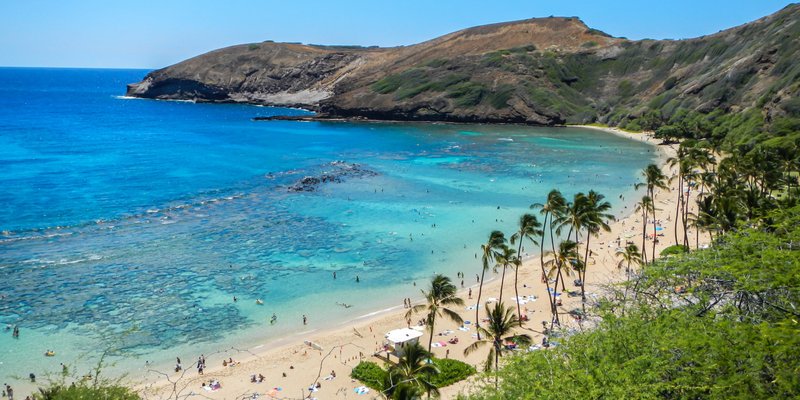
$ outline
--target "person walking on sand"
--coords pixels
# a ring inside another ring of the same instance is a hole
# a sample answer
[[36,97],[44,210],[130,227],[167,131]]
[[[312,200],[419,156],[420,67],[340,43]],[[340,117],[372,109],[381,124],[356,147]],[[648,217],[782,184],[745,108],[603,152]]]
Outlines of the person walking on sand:
[[471,299],[472,297],[472,288],[469,288],[468,294],[468,298]]

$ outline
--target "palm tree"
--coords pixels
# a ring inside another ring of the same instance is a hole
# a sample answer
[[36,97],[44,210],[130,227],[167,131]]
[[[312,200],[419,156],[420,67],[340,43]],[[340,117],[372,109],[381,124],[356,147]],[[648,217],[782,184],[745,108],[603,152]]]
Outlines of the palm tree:
[[586,269],[588,266],[589,248],[591,236],[597,236],[600,230],[610,231],[610,227],[606,221],[616,219],[613,215],[607,212],[611,209],[611,204],[604,200],[605,196],[592,190],[590,190],[586,196],[586,200],[583,205],[584,209],[582,213],[584,217],[583,224],[587,231],[586,236],[585,254],[584,258],[582,274],[579,273],[579,278],[581,282],[582,301],[585,308],[585,291]]
[[[563,279],[562,274],[562,268],[567,265],[575,267],[579,259],[577,251],[577,243],[570,240],[564,240],[559,245],[559,250],[556,252],[547,252],[550,259],[544,264],[549,270],[546,277],[549,278],[554,275],[556,280],[553,289],[548,294],[553,305],[552,310],[551,328],[553,324],[560,324],[557,307],[556,293],[559,279]],[[564,272],[568,277],[570,269],[565,269]]]
[[[556,233],[559,235],[564,228],[569,228],[567,235],[566,240],[571,240],[572,232],[575,232],[575,243],[579,242],[579,233],[589,220],[589,214],[586,213],[588,198],[584,193],[580,192],[575,194],[572,202],[567,203],[563,214],[558,218],[554,218],[552,222],[557,224]],[[562,291],[566,291],[565,280],[562,275],[556,278],[561,280],[562,287]],[[559,270],[560,274],[563,270]]]
[[627,279],[630,280],[631,266],[632,264],[641,265],[642,261],[642,256],[638,249],[636,245],[631,243],[627,245],[624,249],[616,252],[616,256],[620,257],[621,259],[617,266],[620,270],[624,264],[625,266],[626,273],[627,275]]
[[504,244],[496,256],[496,260],[498,265],[502,265],[501,283],[499,297],[498,301],[502,301],[504,281],[507,268],[511,264],[516,264],[517,256],[517,251],[510,247]]
[[[482,293],[482,288],[484,281],[486,271],[489,269],[489,264],[496,259],[500,251],[506,242],[503,232],[495,230],[490,233],[487,243],[481,245],[482,259],[482,270],[479,285],[479,290],[476,304],[479,306]],[[479,311],[479,307],[476,307],[476,327],[480,327]]]
[[[522,247],[524,239],[528,239],[534,245],[540,244],[536,241],[535,236],[541,236],[545,232],[541,229],[542,225],[538,220],[535,215],[529,214],[524,214],[519,221],[519,230],[512,235],[510,241],[512,245],[516,243],[518,244],[517,255],[517,267],[515,270],[514,283],[515,295],[517,298],[517,307],[518,315],[522,316],[519,302],[518,287],[518,273],[521,266],[521,261]],[[520,327],[522,322],[520,317]]]
[[[553,253],[555,253],[554,232],[554,225],[553,220],[557,220],[561,218],[566,207],[566,201],[560,191],[553,189],[548,194],[546,204],[536,203],[530,206],[531,209],[540,209],[540,214],[544,215],[543,226],[548,227],[551,241],[551,248]],[[544,257],[545,253],[544,248],[544,241],[545,229],[541,229],[540,252],[540,263],[542,276],[549,294],[550,292],[550,286],[545,269],[545,264]],[[553,315],[557,315],[557,310],[552,298],[548,295],[548,301],[550,302],[551,312]],[[550,216],[550,221],[547,220]]]
[[433,277],[430,287],[428,291],[422,290],[424,296],[427,304],[420,304],[413,307],[406,313],[406,319],[410,318],[412,314],[420,311],[427,310],[427,314],[426,319],[430,335],[429,339],[428,352],[431,352],[435,320],[437,316],[445,316],[457,323],[461,324],[463,321],[459,314],[447,308],[449,306],[464,306],[464,301],[460,298],[456,296],[457,288],[451,281],[449,277],[438,274]]
[[519,323],[518,315],[513,314],[513,307],[505,308],[503,303],[497,302],[491,310],[488,304],[485,306],[489,321],[485,329],[480,327],[476,328],[487,338],[483,340],[480,339],[466,348],[463,354],[468,355],[487,343],[491,343],[492,347],[487,357],[486,364],[486,371],[490,370],[493,361],[495,369],[495,386],[498,387],[498,380],[499,358],[503,353],[510,351],[508,347],[503,344],[506,342],[512,342],[519,346],[528,347],[531,342],[531,337],[526,334],[513,334],[514,326]]
[[[400,390],[405,384],[415,386],[429,394],[438,395],[438,390],[434,384],[430,382],[429,376],[438,374],[440,371],[433,363],[429,362],[432,357],[431,353],[423,348],[417,342],[403,345],[403,356],[399,359],[398,363],[392,366],[389,370],[390,385],[385,392],[395,398],[395,391]],[[405,391],[409,389],[401,389]]]
[[[666,189],[668,188],[666,182],[667,178],[656,164],[649,164],[642,172],[642,174],[645,179],[644,185],[646,185],[647,190],[647,194],[654,202],[655,188]],[[652,249],[652,259],[655,259],[656,235],[656,229],[657,219],[655,213],[656,210],[654,206],[652,209],[653,217],[654,237]],[[637,188],[643,184],[638,184],[634,186]]]
[[390,399],[395,400],[420,400],[422,397],[422,390],[416,385],[408,383],[402,383],[393,388]]
[[654,207],[652,200],[649,196],[645,195],[636,205],[636,211],[641,211],[642,215],[642,222],[643,226],[642,237],[642,255],[644,264],[647,264],[646,243],[646,233],[648,212],[650,212]]

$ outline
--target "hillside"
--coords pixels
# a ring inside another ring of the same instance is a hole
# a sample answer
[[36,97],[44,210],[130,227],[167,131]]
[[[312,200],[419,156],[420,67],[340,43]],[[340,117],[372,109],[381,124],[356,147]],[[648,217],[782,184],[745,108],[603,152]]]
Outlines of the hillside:
[[479,122],[511,122],[539,124],[602,122],[614,125],[637,118],[651,109],[658,109],[664,120],[680,108],[699,112],[761,110],[767,122],[776,117],[799,114],[800,64],[793,61],[800,57],[800,5],[793,4],[772,15],[715,34],[687,40],[630,40],[612,37],[588,27],[577,18],[539,18],[470,28],[415,45],[391,48],[338,47],[267,42],[234,46],[210,52],[148,74],[142,82],[129,85],[127,95],[147,98],[250,103],[306,107],[321,112],[321,116],[384,119]]

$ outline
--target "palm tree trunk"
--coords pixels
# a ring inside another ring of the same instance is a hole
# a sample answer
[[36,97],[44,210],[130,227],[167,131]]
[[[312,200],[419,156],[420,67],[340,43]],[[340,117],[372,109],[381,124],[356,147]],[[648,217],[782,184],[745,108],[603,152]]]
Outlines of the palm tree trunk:
[[553,307],[552,312],[553,310],[553,317],[551,320],[551,330],[554,323],[560,325],[560,322],[558,313],[557,302],[556,300],[559,280],[561,277],[561,270],[562,266],[560,261],[556,260],[557,268],[557,274],[553,289],[551,298],[552,298]]
[[642,255],[644,264],[647,264],[646,247],[646,238],[647,216],[647,205],[643,203],[643,223],[642,246]]
[[507,268],[507,262],[504,262],[503,266],[503,270],[501,276],[501,284],[498,302],[502,302],[503,294],[503,292],[504,280]]
[[434,334],[435,313],[431,313],[433,314],[429,314],[428,321],[430,326],[429,327],[430,336],[429,339],[428,352],[431,353],[432,347],[432,342]]
[[585,256],[582,274],[580,270],[578,274],[581,281],[582,308],[585,313],[585,305],[586,301],[585,290],[585,283],[586,271],[588,267],[588,262],[589,248],[591,233],[587,229],[586,238],[586,243]]
[[652,260],[654,261],[656,257],[656,253],[655,251],[657,238],[656,223],[656,207],[655,202],[654,193],[651,189],[651,200],[653,204],[653,215],[654,223],[653,221],[654,231],[653,244],[652,248],[651,259]]
[[674,233],[675,243],[676,247],[679,243],[678,238],[678,227],[679,217],[683,199],[682,191],[683,183],[683,176],[679,171],[678,192],[678,198],[676,204],[676,209],[674,225]]
[[520,240],[517,253],[517,259],[518,263],[515,269],[514,282],[514,288],[517,306],[518,312],[518,316],[520,320],[519,323],[522,327],[521,309],[518,292],[518,273],[522,266],[521,250],[522,244],[522,236],[520,236]]
[[499,375],[499,355],[500,349],[498,345],[496,345],[495,354],[495,383],[496,391],[499,387],[499,379],[498,381]]
[[[549,280],[545,272],[544,261],[544,254],[543,250],[544,242],[544,236],[545,232],[543,228],[547,226],[547,221],[549,213],[545,213],[545,215],[542,232],[540,244],[540,265],[543,279],[545,283],[547,290],[548,295],[547,297],[550,305],[551,313],[554,314],[555,312],[555,307],[553,299],[550,295],[550,291]],[[520,321],[520,325],[522,324]]]
[[477,299],[476,314],[475,322],[477,337],[478,340],[480,340],[480,332],[477,330],[480,326],[479,312],[480,310],[480,302],[482,291],[482,286],[484,281],[485,273],[487,268],[488,267],[484,266],[481,276],[479,287],[479,291]]

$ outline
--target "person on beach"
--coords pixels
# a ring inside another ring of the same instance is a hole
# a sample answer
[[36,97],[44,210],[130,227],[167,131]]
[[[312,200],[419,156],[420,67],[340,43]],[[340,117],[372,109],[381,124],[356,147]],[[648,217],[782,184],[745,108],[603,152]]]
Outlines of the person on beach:
[[302,316],[303,324],[303,325],[307,325],[307,317],[308,316],[304,315]]
[[472,288],[469,288],[468,294],[468,298],[471,299],[472,297]]

